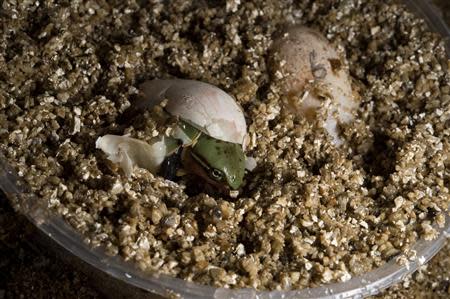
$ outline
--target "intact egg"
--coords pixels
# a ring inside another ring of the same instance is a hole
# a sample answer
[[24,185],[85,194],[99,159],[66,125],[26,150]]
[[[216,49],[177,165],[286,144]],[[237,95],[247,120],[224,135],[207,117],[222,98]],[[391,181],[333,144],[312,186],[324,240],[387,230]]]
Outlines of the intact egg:
[[[345,68],[345,64],[335,49],[321,33],[313,29],[302,26],[294,26],[289,28],[274,40],[271,53],[270,66],[272,77],[280,80],[281,92],[289,99],[289,103],[292,108],[310,121],[314,121],[319,113],[319,109],[326,109],[324,127],[331,137],[336,145],[342,144],[338,127],[339,123],[348,123],[354,119],[354,112],[358,106],[357,93],[353,91],[350,77]],[[328,100],[329,105],[324,107]]]

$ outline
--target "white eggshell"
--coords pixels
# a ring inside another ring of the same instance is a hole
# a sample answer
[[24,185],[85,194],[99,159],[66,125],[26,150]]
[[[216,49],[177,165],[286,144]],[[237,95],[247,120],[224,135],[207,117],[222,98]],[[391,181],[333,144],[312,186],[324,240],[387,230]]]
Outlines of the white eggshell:
[[100,149],[107,154],[109,160],[120,165],[126,175],[131,176],[135,166],[146,169],[155,174],[158,170],[166,155],[167,151],[166,144],[163,139],[152,144],[149,144],[140,140],[126,136],[107,135],[98,138],[96,142],[96,148]]
[[245,162],[245,169],[250,170],[248,171],[253,171],[257,166],[257,162],[255,158],[251,157],[246,157]]
[[141,90],[144,96],[144,100],[139,105],[142,107],[150,108],[166,99],[168,100],[165,108],[170,113],[188,122],[212,137],[221,140],[234,143],[242,144],[247,131],[244,115],[241,108],[232,97],[222,90],[210,84],[198,81],[177,79],[169,80],[162,80],[156,79],[142,83]]
[[[352,89],[350,77],[344,68],[344,63],[328,40],[317,31],[303,26],[295,26],[288,29],[279,37],[275,40],[272,49],[272,57],[271,66],[274,77],[281,77],[282,92],[289,96],[303,96],[302,101],[296,110],[311,120],[314,111],[320,108],[323,101],[311,88],[311,83],[320,83],[321,95],[325,94],[329,95],[332,102],[324,127],[333,138],[336,144],[342,143],[338,135],[338,123],[347,123],[354,119],[353,114],[358,105],[356,94]],[[336,113],[337,117],[332,115]]]

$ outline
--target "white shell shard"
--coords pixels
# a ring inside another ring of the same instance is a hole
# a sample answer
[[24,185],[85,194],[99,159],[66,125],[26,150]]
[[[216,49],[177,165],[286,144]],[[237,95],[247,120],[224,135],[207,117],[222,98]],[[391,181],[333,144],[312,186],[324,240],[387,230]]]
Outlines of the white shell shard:
[[251,157],[246,157],[245,162],[245,169],[247,169],[249,171],[253,171],[257,166],[257,162],[255,158]]
[[[324,127],[338,145],[343,143],[338,134],[338,123],[347,123],[353,120],[353,112],[358,107],[357,94],[352,89],[350,78],[344,68],[344,64],[336,51],[326,38],[315,30],[302,26],[295,26],[290,28],[280,37],[275,40],[273,46],[273,58],[277,56],[278,60],[272,59],[272,70],[276,77],[281,75],[281,82],[282,92],[289,96],[303,97],[301,103],[296,105],[296,110],[310,120],[314,118],[318,109],[322,106],[324,96],[331,99],[331,104]],[[320,95],[316,91],[320,89]]]
[[158,170],[166,155],[167,151],[167,147],[164,139],[157,141],[152,144],[149,144],[140,140],[126,136],[107,135],[98,138],[96,142],[96,148],[100,149],[107,154],[109,160],[120,165],[126,175],[131,176],[135,166],[146,169],[155,174]]
[[244,114],[241,108],[230,95],[219,88],[207,83],[191,80],[174,79],[170,80],[162,80],[156,79],[142,83],[141,88],[144,98],[138,105],[140,107],[150,108],[166,99],[168,100],[165,108],[171,114],[179,117],[201,130],[212,137],[221,140],[234,143],[242,144],[247,130]]

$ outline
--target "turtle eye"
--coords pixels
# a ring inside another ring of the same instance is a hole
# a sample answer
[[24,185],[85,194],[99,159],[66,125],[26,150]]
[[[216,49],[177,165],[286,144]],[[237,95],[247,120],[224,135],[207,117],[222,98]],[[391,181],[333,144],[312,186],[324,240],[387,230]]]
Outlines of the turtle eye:
[[212,169],[210,172],[212,178],[217,181],[221,181],[223,178],[223,174],[220,170],[216,169]]

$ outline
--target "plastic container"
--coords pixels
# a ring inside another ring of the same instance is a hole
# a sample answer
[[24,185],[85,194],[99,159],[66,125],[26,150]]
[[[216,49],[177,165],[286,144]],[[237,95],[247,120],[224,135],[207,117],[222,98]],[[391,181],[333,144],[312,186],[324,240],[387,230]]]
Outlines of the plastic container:
[[[178,298],[361,298],[379,293],[383,289],[403,279],[436,254],[441,249],[450,233],[450,217],[447,217],[447,227],[441,231],[439,238],[431,242],[419,241],[414,247],[418,257],[406,266],[399,266],[393,260],[383,266],[361,276],[355,277],[344,283],[329,284],[317,288],[288,291],[256,291],[252,289],[239,289],[233,290],[199,285],[163,275],[150,276],[141,272],[131,264],[125,262],[119,257],[109,257],[100,248],[92,249],[83,242],[80,235],[60,218],[49,214],[45,206],[40,206],[40,201],[32,196],[25,197],[22,192],[26,189],[4,159],[0,159],[0,186],[8,197],[21,204],[21,209],[28,218],[37,228],[34,239],[40,242],[46,249],[50,250],[64,261],[73,265],[90,276],[93,282],[105,295],[115,298],[159,298],[163,297]],[[447,40],[447,50],[450,55],[450,31],[440,16],[438,10],[425,0],[405,0],[409,7],[427,21],[432,29],[442,34]]]

